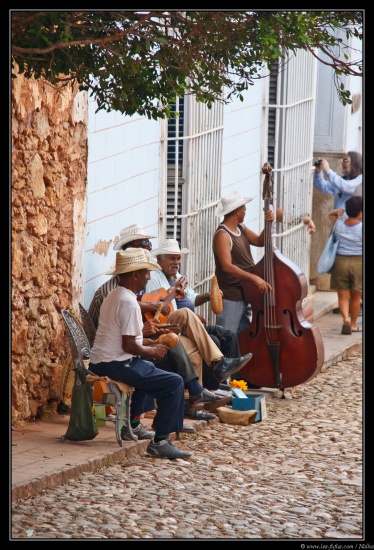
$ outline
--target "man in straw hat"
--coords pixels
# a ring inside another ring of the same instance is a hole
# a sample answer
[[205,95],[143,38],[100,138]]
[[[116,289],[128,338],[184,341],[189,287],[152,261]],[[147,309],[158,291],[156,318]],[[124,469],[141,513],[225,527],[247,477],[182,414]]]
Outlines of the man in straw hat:
[[[170,305],[166,303],[161,313],[167,317],[168,323],[179,324],[183,335],[180,340],[197,372],[201,369],[203,359],[214,371],[215,378],[220,382],[226,380],[233,372],[237,372],[245,362],[249,361],[252,355],[248,354],[243,357],[224,357],[221,351],[210,337],[196,315],[184,308],[180,310],[175,309],[169,318]],[[121,247],[126,250],[129,246],[144,248],[151,251],[152,245],[149,239],[154,237],[145,233],[142,227],[136,223],[120,231],[120,238],[113,248],[117,250]],[[89,313],[96,327],[98,322],[101,303],[108,292],[116,287],[119,279],[115,276],[100,287],[96,292],[89,308]],[[214,406],[223,404],[223,398],[207,390],[198,394],[199,400],[195,394],[197,387],[189,393],[192,397],[191,404],[205,404]],[[213,419],[211,415],[202,411],[191,410],[188,406],[185,413],[187,418],[193,419],[208,420]],[[159,302],[139,302],[142,312],[156,312]],[[148,331],[147,335],[156,334],[157,328],[156,321],[148,321],[144,324]],[[169,239],[166,246],[169,252],[176,246],[180,249],[176,240]],[[169,355],[178,353],[179,357],[174,359],[180,362],[180,351],[176,347],[169,351]],[[188,249],[183,249],[183,253],[188,252]]]
[[[213,249],[216,267],[215,272],[219,286],[223,293],[223,310],[216,318],[217,324],[238,333],[248,322],[245,316],[247,305],[244,298],[244,281],[250,280],[257,286],[258,292],[265,294],[271,291],[271,285],[263,279],[256,275],[250,273],[249,270],[254,264],[250,246],[264,247],[264,230],[258,235],[243,224],[246,211],[246,204],[252,200],[235,191],[222,198],[216,209],[215,215],[219,218],[223,216],[223,220],[217,228],[213,237]],[[269,210],[265,215],[266,222],[273,223],[275,217],[273,211]]]
[[[132,425],[134,419],[148,410],[149,398],[157,400],[157,411],[153,424],[155,432],[149,432],[153,437],[146,451],[152,456],[173,459],[190,457],[192,453],[177,448],[170,440],[169,433],[181,431],[183,427],[184,409],[184,380],[177,374],[158,369],[153,363],[142,358],[144,356],[150,356],[156,359],[162,359],[168,351],[168,346],[148,338],[143,338],[143,321],[136,293],[145,288],[151,270],[160,269],[159,265],[147,256],[143,249],[131,248],[116,253],[116,265],[110,272],[119,276],[118,286],[105,297],[100,310],[100,321],[90,356],[90,368],[97,376],[105,376],[125,383],[135,388],[131,405],[131,413]],[[137,435],[138,430],[142,440],[145,429],[139,422],[133,431]]]
[[[113,247],[114,251],[125,250],[130,247],[139,248],[143,248],[144,250],[151,251],[152,247],[151,239],[155,238],[155,236],[147,233],[144,230],[139,224],[133,224],[126,227],[120,231],[120,237],[115,243]],[[118,277],[114,274],[113,277],[101,285],[96,291],[89,307],[88,312],[93,323],[97,329],[99,318],[101,304],[108,293],[116,287],[118,283]],[[155,313],[160,304],[156,301],[152,302],[148,301],[140,304],[143,313]],[[162,315],[168,315],[169,311],[169,307],[166,303],[165,306],[161,311]],[[146,291],[144,290],[138,293],[139,298]]]
[[[205,363],[212,369],[215,376],[219,382],[225,381],[228,377],[241,369],[251,358],[253,354],[248,354],[242,357],[234,357],[236,358],[225,357],[219,348],[212,339],[195,313],[186,307],[177,310],[175,299],[173,304],[174,310],[167,317],[168,324],[178,322],[181,328],[181,332],[183,336],[190,340],[192,346],[196,346]],[[163,262],[165,260],[163,271],[158,271],[156,275],[153,271],[146,287],[147,292],[151,292],[159,288],[170,289],[170,285],[168,277],[177,273],[180,263],[181,254],[188,253],[188,249],[180,249],[178,241],[174,239],[167,239],[159,245],[159,247],[151,253]],[[205,403],[207,398],[206,391],[199,397],[199,402]],[[190,399],[190,406],[195,402],[194,398]]]
[[[151,240],[157,236],[146,233],[142,227],[138,224],[133,224],[123,228],[120,232],[120,236],[112,248],[116,251],[124,250],[129,247],[142,248],[150,251],[152,248]],[[108,293],[116,287],[118,283],[118,276],[114,276],[98,288],[90,304],[88,312],[96,328],[97,329],[101,304]]]
[[[195,308],[211,300],[210,291],[203,294],[196,293],[188,284],[181,289],[180,296],[176,300],[172,302],[173,307],[178,309],[187,308],[194,312],[203,324],[205,329],[223,354],[227,357],[236,357],[240,356],[239,348],[236,333],[216,325],[207,325],[205,318],[196,312]],[[167,289],[174,286],[182,278],[180,272],[181,258],[181,254],[187,254],[189,249],[184,249],[180,250],[178,242],[174,239],[165,239],[153,253],[156,254],[157,260],[162,269],[162,273],[158,272],[154,278],[151,273],[151,279],[147,284],[147,289],[152,288],[158,284]],[[208,367],[204,361],[202,364],[202,378],[204,387],[214,390],[218,389],[220,383],[214,375],[212,369]],[[209,410],[216,408],[214,404],[206,406]],[[175,252],[170,254],[171,247]]]
[[[196,363],[197,370],[202,362],[201,357],[196,347],[192,347],[188,356],[184,345],[186,341],[183,337],[177,345],[169,350],[163,359],[154,361],[157,367],[170,372],[175,372],[183,378],[184,384],[190,396],[200,396],[204,389],[200,383],[195,367]],[[114,246],[115,250],[125,250],[131,247],[144,249],[149,256],[152,245],[151,240],[155,235],[147,234],[139,224],[133,224],[120,230],[120,237]],[[113,275],[108,281],[101,285],[95,293],[88,312],[97,330],[101,304],[108,293],[118,286],[119,275]],[[155,337],[168,331],[165,329],[158,329],[159,321],[152,319],[144,322],[143,331],[143,336]],[[208,421],[214,419],[215,415],[199,410],[187,408],[185,412],[186,418]],[[153,313],[160,307],[158,302],[139,302],[142,313]],[[221,396],[216,396],[209,391],[209,400],[219,407],[225,403]],[[166,304],[162,311],[163,315],[168,315],[170,307]],[[191,427],[183,425],[182,432],[195,431]],[[136,293],[139,300],[144,293],[144,289]]]

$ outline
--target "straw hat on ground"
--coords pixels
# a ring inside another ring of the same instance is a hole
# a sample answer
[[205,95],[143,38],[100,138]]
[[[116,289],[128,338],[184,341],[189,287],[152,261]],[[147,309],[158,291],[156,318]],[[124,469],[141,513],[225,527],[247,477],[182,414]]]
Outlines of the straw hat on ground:
[[161,268],[158,263],[151,259],[149,251],[147,251],[141,248],[129,248],[125,250],[118,251],[116,255],[116,264],[105,274],[112,275],[127,273],[142,269],[155,270],[160,270]]
[[253,200],[253,198],[243,197],[240,193],[236,191],[226,196],[221,198],[221,202],[217,206],[215,213],[216,217],[224,216],[232,212],[238,208],[249,202]]
[[154,235],[146,234],[143,228],[138,224],[133,224],[126,227],[120,231],[120,238],[116,244],[114,245],[113,249],[117,251],[122,249],[122,246],[130,242],[140,239],[152,239],[157,237]]
[[220,407],[216,409],[217,413],[221,422],[230,424],[246,426],[255,422],[258,411],[256,410],[248,410],[244,411],[240,410],[234,410],[228,407]]
[[175,239],[166,239],[166,240],[160,243],[158,248],[152,250],[152,256],[156,256],[164,254],[184,254],[189,252],[189,249],[185,248],[181,249],[180,248],[178,241]]

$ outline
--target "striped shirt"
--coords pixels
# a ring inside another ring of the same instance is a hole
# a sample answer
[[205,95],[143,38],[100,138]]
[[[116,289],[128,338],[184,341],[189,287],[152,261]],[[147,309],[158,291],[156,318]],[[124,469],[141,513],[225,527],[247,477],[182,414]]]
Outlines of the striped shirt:
[[118,278],[115,274],[113,277],[99,287],[95,293],[90,305],[88,312],[97,330],[98,327],[99,318],[100,310],[101,306],[104,299],[112,290],[118,286]]

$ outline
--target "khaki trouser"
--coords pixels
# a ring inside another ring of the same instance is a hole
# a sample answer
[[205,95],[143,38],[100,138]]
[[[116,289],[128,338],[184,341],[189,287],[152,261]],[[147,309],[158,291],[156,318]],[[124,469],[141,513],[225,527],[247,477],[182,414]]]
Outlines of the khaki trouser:
[[[198,353],[209,367],[212,362],[220,360],[224,355],[213,341],[205,329],[198,317],[189,308],[181,308],[169,314],[167,321],[169,323],[177,323],[180,327],[182,336],[181,340],[191,361],[194,365],[196,370],[196,360],[197,362],[196,351]],[[199,364],[202,371],[202,364],[200,360]],[[186,342],[187,338],[192,342]]]

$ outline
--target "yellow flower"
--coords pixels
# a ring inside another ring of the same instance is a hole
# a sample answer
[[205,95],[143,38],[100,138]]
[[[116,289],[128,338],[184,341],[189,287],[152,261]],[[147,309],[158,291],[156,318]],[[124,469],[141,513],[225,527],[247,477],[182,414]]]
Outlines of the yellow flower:
[[240,389],[243,391],[248,390],[248,386],[246,381],[242,380],[231,380],[229,384],[230,384],[231,387]]

